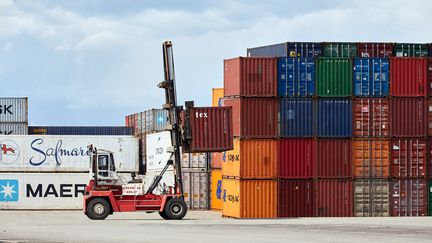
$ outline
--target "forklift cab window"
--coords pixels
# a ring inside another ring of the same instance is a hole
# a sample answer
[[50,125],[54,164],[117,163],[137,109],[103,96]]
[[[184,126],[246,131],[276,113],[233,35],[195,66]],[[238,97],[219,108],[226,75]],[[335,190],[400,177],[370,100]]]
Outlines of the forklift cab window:
[[109,175],[109,171],[115,171],[114,164],[113,165],[112,154],[111,156],[107,155],[98,155],[98,166],[99,176],[106,177],[110,176]]

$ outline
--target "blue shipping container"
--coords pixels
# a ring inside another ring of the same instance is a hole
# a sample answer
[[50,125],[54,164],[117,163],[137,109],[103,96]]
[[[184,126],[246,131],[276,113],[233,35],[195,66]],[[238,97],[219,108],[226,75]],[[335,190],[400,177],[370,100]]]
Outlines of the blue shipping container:
[[312,99],[302,98],[282,98],[280,101],[280,114],[279,129],[281,137],[313,137],[313,110]]
[[282,44],[277,44],[259,47],[252,48],[248,48],[247,51],[247,56],[250,57],[286,57],[287,55],[287,43],[280,43]]
[[278,96],[285,97],[304,97],[313,96],[315,93],[315,64],[313,58],[278,58]]
[[322,55],[322,45],[319,43],[299,42],[289,42],[287,45],[288,52],[287,50],[288,57],[295,57],[314,58],[321,57]]
[[352,136],[352,103],[350,99],[319,99],[317,102],[317,109],[316,109],[318,113],[316,121],[317,133],[317,137],[325,137],[329,138],[333,137],[338,138],[344,137],[344,138]]
[[354,95],[364,97],[385,97],[389,95],[389,60],[385,58],[355,58],[354,61],[353,73],[354,79]]
[[114,136],[127,135],[133,135],[133,127],[113,126],[29,126],[28,131],[29,135],[110,135]]

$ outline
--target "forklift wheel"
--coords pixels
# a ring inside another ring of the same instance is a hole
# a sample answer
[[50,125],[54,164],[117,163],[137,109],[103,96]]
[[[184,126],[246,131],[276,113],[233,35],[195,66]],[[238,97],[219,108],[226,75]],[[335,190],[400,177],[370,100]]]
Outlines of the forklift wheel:
[[187,212],[187,206],[183,199],[177,198],[171,198],[166,204],[164,209],[164,213],[166,217],[166,218],[161,214],[162,217],[169,220],[178,220],[183,219]]
[[105,199],[101,198],[94,198],[88,203],[87,210],[87,214],[86,212],[87,217],[93,220],[104,220],[110,213],[110,206],[108,202]]
[[165,211],[161,211],[163,212],[159,212],[159,214],[162,218],[167,220],[168,219],[169,219],[166,214]]

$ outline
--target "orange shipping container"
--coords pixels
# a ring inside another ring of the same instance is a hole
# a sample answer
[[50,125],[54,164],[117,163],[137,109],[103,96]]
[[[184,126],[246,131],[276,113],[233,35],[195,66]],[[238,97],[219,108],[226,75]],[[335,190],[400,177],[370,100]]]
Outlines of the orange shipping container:
[[389,177],[390,151],[390,141],[386,140],[354,140],[352,144],[353,148],[352,150],[353,152],[354,176],[357,178],[384,178]]
[[222,165],[222,173],[224,177],[233,177],[245,179],[272,179],[277,177],[277,140],[273,139],[247,139],[243,140],[239,139],[234,139],[234,150],[226,151],[226,157]]
[[220,169],[216,169],[211,171],[211,209],[216,210],[222,210],[222,173]]
[[223,204],[222,215],[226,217],[243,218],[275,218],[277,215],[277,180],[250,180],[228,179],[224,178],[222,181],[222,186],[223,190],[222,195]]
[[224,88],[213,88],[212,91],[212,105],[213,107],[217,107],[221,106],[221,100],[224,96]]

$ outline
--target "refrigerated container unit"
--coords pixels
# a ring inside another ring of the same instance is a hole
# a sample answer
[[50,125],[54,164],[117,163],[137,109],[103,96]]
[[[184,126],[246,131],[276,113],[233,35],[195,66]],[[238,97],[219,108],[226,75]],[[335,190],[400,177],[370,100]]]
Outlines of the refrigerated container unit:
[[317,145],[316,165],[313,167],[315,168],[314,177],[320,179],[324,178],[328,179],[333,178],[352,178],[352,162],[351,155],[352,147],[350,139],[317,139],[316,143]]
[[316,142],[312,139],[280,139],[278,142],[278,177],[286,179],[311,179],[313,176],[315,160],[316,160]]
[[278,217],[284,218],[287,217],[314,217],[314,201],[313,180],[279,180],[278,189]]
[[432,68],[432,61],[428,58],[420,58],[394,57],[390,59],[390,78],[391,82],[390,89],[390,95],[394,97],[425,97],[431,93],[432,75],[431,76]]
[[316,61],[316,90],[317,96],[322,97],[350,97],[352,94],[353,77],[352,64],[352,59],[348,58],[318,58]]
[[279,137],[314,137],[313,124],[314,119],[313,110],[313,100],[308,98],[280,98],[279,123]]
[[346,57],[350,58],[358,56],[357,55],[357,44],[355,43],[339,42],[325,42],[323,43],[322,44],[322,56],[325,57],[331,57],[335,58]]
[[314,125],[316,128],[318,137],[327,138],[348,138],[352,136],[352,103],[350,99],[334,98],[333,99],[327,98],[317,99],[315,111],[317,112],[317,118]]
[[354,178],[390,178],[390,141],[388,140],[357,139],[352,141],[352,157],[354,169]]
[[357,98],[353,100],[353,136],[359,138],[369,138],[373,137],[378,138],[385,138],[390,136],[390,101],[386,98]]
[[389,206],[389,180],[373,179],[361,179],[354,181],[354,217],[386,217],[390,215]]
[[369,43],[361,42],[357,44],[358,56],[358,57],[373,58],[383,58],[392,57],[393,53],[394,43]]
[[117,126],[28,126],[28,134],[31,135],[86,135],[90,136],[95,135],[111,135],[115,136],[124,135],[133,135],[133,128],[129,127]]
[[310,58],[278,58],[277,64],[278,66],[277,75],[278,97],[309,97],[315,95],[315,64],[314,59]]
[[391,154],[391,174],[392,178],[425,178],[427,173],[427,143],[425,139],[419,139],[415,138],[407,139],[395,138],[392,139]]
[[390,210],[391,216],[427,216],[428,206],[428,202],[427,181],[423,179],[392,179],[390,182]]
[[353,184],[352,180],[348,179],[321,179],[314,182],[315,213],[314,213],[316,217],[353,217]]
[[353,60],[354,92],[354,96],[361,97],[385,97],[389,96],[389,78],[390,74],[389,67],[389,59],[385,58],[356,58]]
[[428,57],[429,55],[429,46],[428,44],[414,43],[396,43],[394,46],[394,56],[397,57]]
[[391,115],[391,133],[393,137],[402,137],[400,138],[409,137],[426,137],[427,133],[427,117],[427,108],[426,99],[422,98],[391,98],[391,110],[390,108]]

